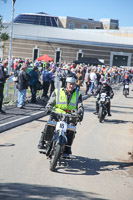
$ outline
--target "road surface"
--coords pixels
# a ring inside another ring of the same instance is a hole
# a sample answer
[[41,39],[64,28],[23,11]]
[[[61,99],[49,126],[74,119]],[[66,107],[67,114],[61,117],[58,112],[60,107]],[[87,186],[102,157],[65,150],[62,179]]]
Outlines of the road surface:
[[45,124],[48,119],[48,116],[24,125],[2,133],[0,136],[0,199],[19,200],[23,199],[58,200],[108,200],[133,200],[133,160],[128,154],[128,152],[132,152],[133,148],[133,92],[131,92],[129,97],[126,99],[122,94],[121,88],[114,89],[115,95],[112,101],[112,105],[111,109],[112,117],[106,117],[105,122],[103,123],[99,123],[97,116],[93,114],[95,107],[95,98],[91,97],[84,101],[85,113],[84,120],[77,128],[77,133],[72,148],[72,159],[62,161],[62,164],[57,166],[57,171],[53,172],[49,171],[49,161],[44,155],[39,153],[37,149],[37,145],[42,131]]

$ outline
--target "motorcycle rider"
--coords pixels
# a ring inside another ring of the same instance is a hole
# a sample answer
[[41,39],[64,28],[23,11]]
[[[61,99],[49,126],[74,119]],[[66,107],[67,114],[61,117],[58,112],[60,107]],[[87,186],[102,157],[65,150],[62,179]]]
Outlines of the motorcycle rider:
[[[128,75],[126,73],[125,77],[122,82],[123,84],[123,93],[124,95],[125,85],[129,85],[130,81],[131,82]],[[128,92],[129,95],[129,88],[127,88]]]
[[[106,93],[108,97],[109,96],[111,98],[113,98],[114,94],[112,87],[107,84],[109,83],[105,80],[104,80],[101,85],[99,85],[96,91],[96,94],[94,95],[98,95],[99,94],[98,98],[97,96],[96,105],[96,112],[95,110],[94,114],[98,114],[99,110],[99,106],[100,94],[102,93]],[[111,116],[110,109],[110,100],[108,104],[107,102],[107,108],[108,116]]]
[[[66,84],[67,82],[66,88],[58,88],[54,90],[46,106],[46,109],[50,107],[54,108],[55,111],[59,113],[69,113],[72,111],[70,110],[76,109],[79,115],[79,121],[82,121],[83,119],[84,109],[82,101],[82,96],[79,91],[79,90],[76,89],[76,78],[75,74],[72,74],[72,73],[68,75],[66,79]],[[50,131],[54,131],[49,129],[52,129],[46,124],[43,132],[42,133],[38,146],[39,150],[40,149],[46,148],[44,146],[47,134],[50,134]],[[67,132],[67,138],[69,147],[67,146],[66,145],[64,153],[67,154],[68,157],[70,153],[71,154],[72,154],[70,145],[71,147],[74,138],[74,134]],[[52,113],[51,114],[50,119],[53,118]],[[77,125],[75,124],[74,124],[72,125]]]

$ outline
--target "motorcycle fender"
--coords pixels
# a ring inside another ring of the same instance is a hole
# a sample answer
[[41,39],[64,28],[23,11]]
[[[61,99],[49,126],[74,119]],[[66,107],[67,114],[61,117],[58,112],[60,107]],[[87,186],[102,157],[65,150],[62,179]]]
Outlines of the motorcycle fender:
[[54,136],[53,140],[54,142],[58,142],[59,138],[59,133],[57,131],[56,134]]
[[60,136],[59,139],[58,143],[61,145],[65,145],[67,142],[67,138],[62,136]]

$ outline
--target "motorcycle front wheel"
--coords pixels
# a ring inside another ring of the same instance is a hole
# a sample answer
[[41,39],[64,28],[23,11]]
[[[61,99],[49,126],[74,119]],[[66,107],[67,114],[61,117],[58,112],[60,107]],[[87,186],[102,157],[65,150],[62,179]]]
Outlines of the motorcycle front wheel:
[[56,148],[55,148],[54,152],[50,161],[50,170],[53,171],[54,171],[57,164],[57,162],[60,156],[62,148],[61,145],[57,144]]
[[102,116],[104,116],[103,111],[103,107],[100,107],[99,112],[99,121],[101,124],[104,117]]
[[125,96],[127,99],[127,89],[125,92]]

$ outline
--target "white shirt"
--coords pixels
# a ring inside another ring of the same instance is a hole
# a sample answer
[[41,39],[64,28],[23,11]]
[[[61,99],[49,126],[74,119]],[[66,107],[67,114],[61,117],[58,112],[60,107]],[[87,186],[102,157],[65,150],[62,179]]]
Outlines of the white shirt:
[[93,72],[91,72],[90,75],[91,82],[95,82],[95,81],[97,78],[96,74]]

